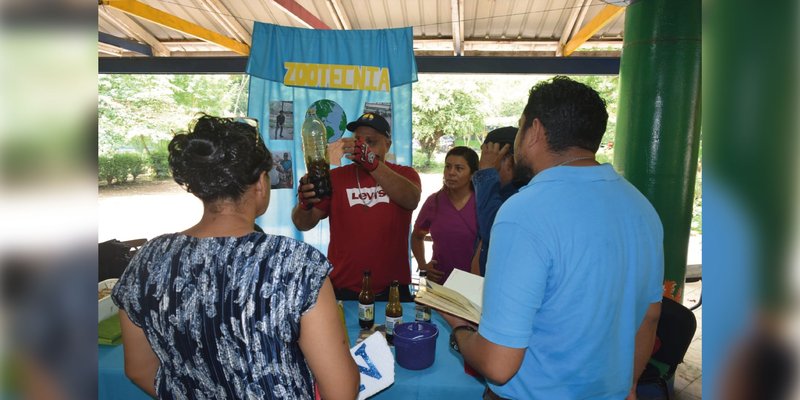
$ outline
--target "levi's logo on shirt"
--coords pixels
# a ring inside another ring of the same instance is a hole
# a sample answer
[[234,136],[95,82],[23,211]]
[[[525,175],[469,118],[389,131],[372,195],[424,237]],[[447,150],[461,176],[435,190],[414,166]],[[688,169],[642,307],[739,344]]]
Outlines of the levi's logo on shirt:
[[389,203],[389,197],[380,185],[376,187],[354,188],[350,188],[346,190],[349,205],[352,207],[356,205],[364,205],[368,207],[371,207],[379,203]]

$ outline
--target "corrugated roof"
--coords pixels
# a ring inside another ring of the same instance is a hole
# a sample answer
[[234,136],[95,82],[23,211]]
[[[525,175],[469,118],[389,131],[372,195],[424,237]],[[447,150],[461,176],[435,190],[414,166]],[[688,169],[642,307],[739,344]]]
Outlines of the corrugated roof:
[[[140,0],[143,4],[242,43],[249,44],[254,21],[297,27],[315,26],[314,18],[332,29],[377,29],[413,26],[415,52],[419,55],[492,55],[553,56],[560,55],[560,49],[584,26],[592,21],[604,7],[612,7],[600,0],[168,0]],[[149,16],[120,10],[124,4],[139,3],[131,0],[100,0],[98,30],[118,38],[151,46],[157,56],[224,56],[237,54],[225,46],[198,38],[174,28],[163,26]],[[611,19],[582,46],[579,54],[618,56],[621,49],[624,24],[624,11]],[[118,44],[101,43],[99,56],[131,56],[137,54]],[[586,53],[593,48],[601,48],[601,52]],[[304,8],[305,14],[296,7]]]

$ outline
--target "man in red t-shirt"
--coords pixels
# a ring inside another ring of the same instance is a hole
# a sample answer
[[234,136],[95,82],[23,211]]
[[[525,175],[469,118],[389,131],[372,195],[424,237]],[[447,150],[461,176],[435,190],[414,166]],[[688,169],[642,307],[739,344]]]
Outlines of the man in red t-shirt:
[[332,196],[321,199],[316,197],[313,189],[314,185],[308,182],[307,176],[302,177],[298,190],[298,204],[292,212],[292,220],[298,230],[305,231],[312,229],[322,219],[330,217],[330,242],[327,256],[334,267],[330,275],[338,299],[353,300],[358,298],[364,269],[370,269],[372,289],[378,300],[386,300],[391,280],[400,281],[401,301],[411,301],[408,285],[411,280],[409,258],[409,234],[412,212],[418,205],[421,193],[420,177],[414,168],[388,163],[384,159],[391,145],[390,127],[386,120],[378,114],[366,113],[347,125],[348,130],[354,132],[354,138],[342,138],[343,150],[354,163],[331,170]]

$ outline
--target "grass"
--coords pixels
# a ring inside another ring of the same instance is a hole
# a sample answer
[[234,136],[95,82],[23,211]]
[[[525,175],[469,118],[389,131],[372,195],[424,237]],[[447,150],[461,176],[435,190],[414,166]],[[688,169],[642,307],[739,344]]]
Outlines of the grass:
[[454,146],[466,146],[473,149],[474,150],[479,151],[480,147],[482,143],[481,141],[473,139],[467,140],[462,139],[458,139],[454,141]]

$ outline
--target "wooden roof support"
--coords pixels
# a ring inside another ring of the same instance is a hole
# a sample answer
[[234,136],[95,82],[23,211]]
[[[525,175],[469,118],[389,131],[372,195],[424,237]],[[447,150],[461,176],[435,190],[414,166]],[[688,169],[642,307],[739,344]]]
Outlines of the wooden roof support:
[[277,7],[281,9],[298,22],[309,28],[315,29],[330,30],[331,28],[309,11],[294,0],[273,0],[273,2]]
[[149,21],[157,24],[218,45],[229,49],[238,54],[244,55],[248,55],[250,50],[250,46],[235,40],[163,11],[152,7],[136,0],[102,0],[102,4],[118,9],[126,13]]
[[624,11],[624,7],[621,7],[609,4],[605,6],[595,17],[584,25],[564,47],[563,53],[567,57],[583,44],[602,28],[610,22]]

